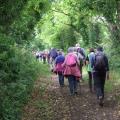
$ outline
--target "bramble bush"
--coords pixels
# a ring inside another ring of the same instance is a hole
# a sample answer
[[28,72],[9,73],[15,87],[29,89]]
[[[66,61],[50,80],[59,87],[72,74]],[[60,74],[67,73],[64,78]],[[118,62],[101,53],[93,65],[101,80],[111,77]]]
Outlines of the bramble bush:
[[22,49],[17,47],[12,43],[12,39],[7,37],[0,34],[0,57],[0,98],[0,120],[17,120],[21,119],[21,113],[24,103],[26,103],[32,90],[34,84],[34,80],[36,80],[40,72],[41,64],[37,62],[31,53],[23,48]]

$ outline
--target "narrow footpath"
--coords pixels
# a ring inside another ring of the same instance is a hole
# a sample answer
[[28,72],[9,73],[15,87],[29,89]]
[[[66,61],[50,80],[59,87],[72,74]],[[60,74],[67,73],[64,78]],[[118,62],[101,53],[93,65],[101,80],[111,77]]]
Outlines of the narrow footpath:
[[[37,80],[35,85],[34,90],[30,99],[28,103],[24,108],[23,116],[22,120],[120,120],[120,102],[118,102],[119,95],[120,91],[116,91],[112,93],[106,93],[104,106],[102,109],[97,103],[96,98],[94,93],[90,93],[86,82],[81,83],[81,91],[80,89],[80,85],[79,87],[77,96],[69,96],[69,92],[67,80],[66,79],[65,87],[61,88],[59,86],[58,82],[56,78],[53,80],[52,81],[50,77],[45,77],[47,78],[41,78],[38,80]],[[41,84],[42,82],[42,86]]]

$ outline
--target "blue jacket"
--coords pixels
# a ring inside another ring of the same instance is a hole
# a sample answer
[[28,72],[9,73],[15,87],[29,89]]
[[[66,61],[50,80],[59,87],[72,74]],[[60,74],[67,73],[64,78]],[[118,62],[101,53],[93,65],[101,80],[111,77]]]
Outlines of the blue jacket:
[[56,64],[64,62],[65,58],[63,55],[58,55],[60,56],[57,56],[55,60],[55,64]]

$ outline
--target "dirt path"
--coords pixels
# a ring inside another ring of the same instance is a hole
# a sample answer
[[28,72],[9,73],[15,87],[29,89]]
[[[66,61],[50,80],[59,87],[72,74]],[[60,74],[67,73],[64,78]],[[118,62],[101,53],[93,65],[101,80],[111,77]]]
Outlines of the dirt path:
[[[81,95],[80,93],[80,89],[78,89],[79,94],[76,96],[69,96],[69,91],[67,83],[66,83],[65,87],[61,88],[60,88],[57,80],[52,80],[52,83],[47,83],[45,82],[45,85],[47,85],[47,89],[45,90],[45,94],[43,95],[42,96],[39,92],[40,82],[42,81],[51,81],[43,77],[42,79],[38,80],[35,86],[35,90],[33,91],[32,98],[28,104],[24,109],[24,113],[23,118],[22,120],[120,120],[120,105],[115,98],[115,95],[113,94],[107,94],[105,100],[105,104],[103,108],[99,107],[99,106],[97,103],[95,95],[90,93],[87,84],[83,84],[82,82],[81,89]],[[39,101],[41,101],[42,99],[43,103]],[[35,104],[38,103],[37,105]]]

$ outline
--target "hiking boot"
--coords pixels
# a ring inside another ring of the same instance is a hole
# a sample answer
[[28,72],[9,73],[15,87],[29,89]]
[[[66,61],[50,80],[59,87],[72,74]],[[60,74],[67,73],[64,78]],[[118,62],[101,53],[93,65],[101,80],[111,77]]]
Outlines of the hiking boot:
[[77,91],[73,94],[78,95],[78,92]]

